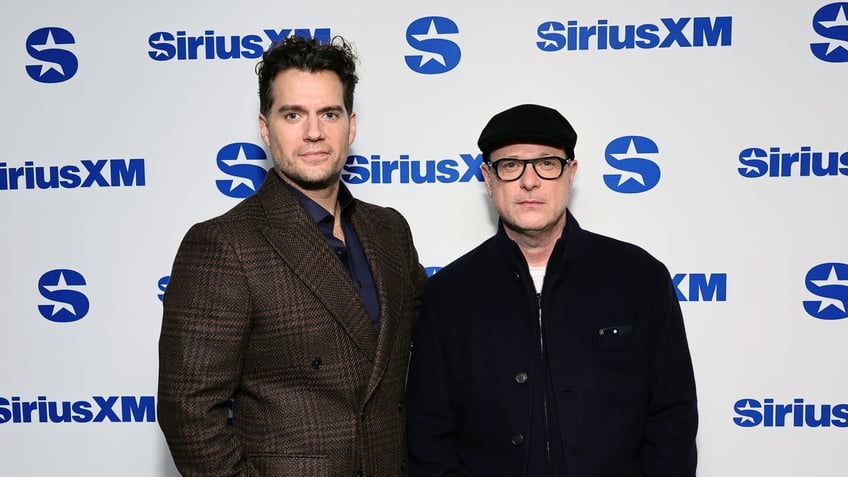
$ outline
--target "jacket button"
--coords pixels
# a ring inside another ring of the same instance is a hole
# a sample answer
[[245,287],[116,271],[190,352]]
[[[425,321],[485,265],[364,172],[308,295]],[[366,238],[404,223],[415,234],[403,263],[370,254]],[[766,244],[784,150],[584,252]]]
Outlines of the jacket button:
[[521,279],[520,280],[520,276],[518,272],[514,272],[513,274],[513,278],[515,283],[520,283]]
[[320,357],[316,357],[312,360],[311,365],[311,367],[316,370],[321,368],[323,363],[321,358]]
[[526,383],[528,379],[528,375],[524,372],[519,372],[515,377],[515,381],[520,384],[522,384]]
[[519,433],[520,434],[515,434],[511,439],[511,443],[515,446],[520,446],[524,441],[524,437],[523,435]]
[[358,470],[354,473],[354,477],[363,477],[363,475],[364,475],[362,470]]
[[398,402],[397,407],[399,412],[403,412],[404,410],[404,404],[401,400],[401,402]]

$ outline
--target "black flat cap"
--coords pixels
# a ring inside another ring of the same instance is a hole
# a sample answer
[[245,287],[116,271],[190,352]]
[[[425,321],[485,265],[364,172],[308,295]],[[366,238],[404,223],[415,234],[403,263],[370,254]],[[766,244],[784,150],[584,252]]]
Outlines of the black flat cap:
[[574,157],[574,148],[576,144],[577,136],[576,132],[568,121],[556,109],[534,104],[523,104],[511,108],[494,115],[483,129],[477,143],[481,151],[487,156],[494,150],[507,145],[523,143],[539,144],[563,148],[569,157]]

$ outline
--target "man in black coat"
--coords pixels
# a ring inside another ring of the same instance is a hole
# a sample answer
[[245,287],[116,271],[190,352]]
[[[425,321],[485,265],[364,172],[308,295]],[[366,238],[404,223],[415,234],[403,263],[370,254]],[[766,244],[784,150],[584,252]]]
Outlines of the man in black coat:
[[574,155],[577,133],[557,110],[527,103],[494,115],[483,130],[477,143],[484,155],[483,173],[488,193],[500,217],[497,234],[435,274],[426,285],[419,325],[415,338],[407,392],[408,439],[411,476],[446,476],[691,477],[695,475],[698,414],[693,370],[680,307],[666,266],[639,247],[581,229],[567,205],[577,167]]

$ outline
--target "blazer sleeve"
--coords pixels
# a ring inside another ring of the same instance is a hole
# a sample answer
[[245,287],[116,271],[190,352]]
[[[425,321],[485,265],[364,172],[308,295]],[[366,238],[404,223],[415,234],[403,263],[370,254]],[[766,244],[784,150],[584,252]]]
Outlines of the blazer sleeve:
[[695,477],[697,463],[696,438],[698,419],[696,392],[693,368],[681,311],[674,286],[667,270],[663,265],[656,287],[655,306],[652,327],[652,343],[654,351],[650,365],[651,369],[650,398],[645,422],[641,461],[643,475],[650,477],[664,477],[668,476]]
[[236,248],[211,224],[197,224],[189,230],[179,248],[163,301],[164,313],[159,345],[158,419],[177,467],[184,476],[224,476],[243,475],[240,445],[228,421],[229,401],[236,389],[241,372],[242,352],[245,348],[250,326],[251,299],[246,279]]

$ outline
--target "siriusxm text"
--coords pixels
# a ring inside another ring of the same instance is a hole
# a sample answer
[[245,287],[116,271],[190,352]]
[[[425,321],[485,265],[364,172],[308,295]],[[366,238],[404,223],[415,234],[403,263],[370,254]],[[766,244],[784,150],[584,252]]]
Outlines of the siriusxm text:
[[156,406],[154,396],[92,396],[91,400],[64,401],[48,400],[46,396],[38,396],[35,400],[27,401],[16,395],[10,398],[0,397],[0,424],[11,423],[89,423],[112,422],[124,423],[131,422],[156,422]]
[[735,416],[732,422],[741,427],[836,427],[843,428],[848,427],[848,404],[814,404],[806,403],[803,398],[795,398],[792,403],[778,403],[772,398],[766,398],[761,401],[756,399],[747,398],[738,400],[734,405]]
[[442,183],[469,182],[475,179],[482,182],[483,178],[481,170],[483,159],[482,154],[460,154],[460,159],[424,160],[411,159],[409,155],[404,154],[395,160],[384,160],[378,155],[372,155],[368,157],[360,155],[352,155],[348,156],[342,175],[344,181],[351,184],[374,183],[414,183],[418,184],[431,183]]
[[755,147],[746,148],[740,152],[738,158],[743,167],[739,167],[738,172],[745,178],[805,176],[829,176],[848,175],[848,151],[844,152],[833,151],[827,152],[813,151],[810,146],[802,146],[799,151],[785,152],[779,147],[771,147],[767,149]]
[[[706,274],[702,273],[679,273],[674,275],[673,281],[678,299],[682,302],[687,301],[726,301],[727,289],[727,273],[721,273]],[[684,281],[688,281],[688,287],[681,289]]]
[[145,186],[145,166],[144,159],[136,158],[134,159],[118,159],[82,160],[77,164],[45,166],[35,165],[34,161],[26,161],[22,167],[9,167],[6,162],[0,162],[0,190],[78,188],[100,187]]
[[658,23],[632,24],[619,25],[610,23],[605,19],[599,19],[595,25],[581,25],[575,20],[569,20],[564,23],[557,21],[548,21],[538,25],[537,34],[542,41],[537,42],[538,48],[544,51],[604,50],[668,48],[673,46],[684,47],[701,47],[730,46],[732,41],[732,17],[723,16],[719,17],[703,17],[661,18]]
[[148,52],[149,57],[155,61],[212,59],[233,59],[244,58],[253,59],[261,57],[264,50],[270,44],[282,40],[291,35],[317,39],[323,43],[329,43],[331,39],[331,30],[327,28],[317,28],[313,30],[307,29],[264,29],[262,34],[234,35],[219,35],[213,30],[205,30],[202,35],[192,36],[185,31],[167,32],[156,32],[151,34],[148,39],[148,45],[152,48]]

